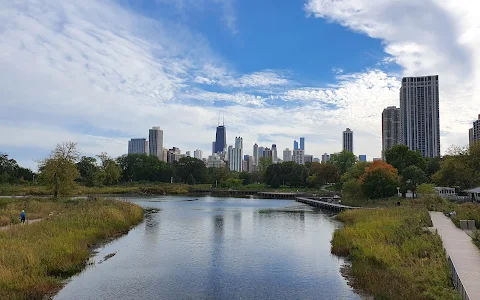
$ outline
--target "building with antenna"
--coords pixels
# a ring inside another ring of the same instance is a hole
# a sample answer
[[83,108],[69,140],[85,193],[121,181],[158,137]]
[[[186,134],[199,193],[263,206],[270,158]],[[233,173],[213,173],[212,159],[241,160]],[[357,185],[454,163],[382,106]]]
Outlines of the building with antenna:
[[216,137],[214,149],[214,153],[225,153],[226,151],[227,146],[226,139],[226,128],[224,124],[224,118],[223,120],[223,124],[216,127]]

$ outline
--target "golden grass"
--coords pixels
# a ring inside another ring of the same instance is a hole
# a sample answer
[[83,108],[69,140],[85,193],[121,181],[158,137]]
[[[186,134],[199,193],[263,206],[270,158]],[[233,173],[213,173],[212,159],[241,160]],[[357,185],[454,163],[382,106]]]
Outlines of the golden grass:
[[[37,214],[45,219],[40,222],[32,224],[15,226],[7,230],[0,231],[0,299],[41,299],[61,286],[61,280],[82,270],[90,255],[90,247],[106,238],[128,231],[130,227],[143,219],[143,210],[137,205],[120,201],[99,199],[94,201],[82,200],[62,202],[52,202],[45,200],[37,201],[23,200],[28,203],[18,202],[9,204],[0,211],[0,215],[8,217],[10,213],[16,212],[27,204],[27,216]],[[52,216],[48,216],[49,212],[53,212]]]
[[423,229],[432,225],[426,209],[400,207],[398,208],[385,208],[373,210],[352,210],[343,212],[337,217],[345,223],[345,228],[335,231],[332,243],[332,253],[343,256],[348,256],[352,262],[352,271],[356,283],[360,288],[378,299],[460,299],[451,284],[445,253],[442,246],[441,239],[437,236]]

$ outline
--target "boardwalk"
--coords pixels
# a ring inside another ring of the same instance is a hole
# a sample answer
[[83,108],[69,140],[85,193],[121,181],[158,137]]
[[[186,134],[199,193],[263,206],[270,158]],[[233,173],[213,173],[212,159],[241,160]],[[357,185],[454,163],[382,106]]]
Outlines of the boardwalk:
[[307,198],[301,197],[297,197],[296,200],[298,202],[304,203],[312,206],[329,209],[336,211],[340,211],[348,209],[358,209],[362,207],[353,207],[340,204],[336,203]]
[[440,212],[430,212],[433,225],[437,230],[443,242],[444,247],[450,259],[450,263],[453,267],[452,276],[455,285],[464,299],[475,300],[480,299],[480,251],[473,243],[470,237],[462,230],[456,227],[451,220]]

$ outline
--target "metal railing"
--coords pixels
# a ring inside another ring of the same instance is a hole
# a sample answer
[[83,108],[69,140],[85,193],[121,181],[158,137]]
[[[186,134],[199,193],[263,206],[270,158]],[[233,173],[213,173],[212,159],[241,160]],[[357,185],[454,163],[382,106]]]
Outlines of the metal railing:
[[455,266],[449,255],[447,253],[449,265],[451,270],[451,275],[454,286],[456,289],[460,294],[463,300],[470,300],[470,299],[462,283],[460,278],[457,273]]

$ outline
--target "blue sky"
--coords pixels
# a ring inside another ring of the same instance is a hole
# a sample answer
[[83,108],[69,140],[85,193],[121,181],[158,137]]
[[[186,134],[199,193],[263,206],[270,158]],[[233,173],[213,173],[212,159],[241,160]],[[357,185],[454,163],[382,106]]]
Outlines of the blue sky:
[[441,147],[444,153],[451,144],[464,145],[468,140],[468,127],[479,112],[480,60],[480,25],[479,4],[470,1],[438,0],[423,1],[369,0],[242,1],[236,0],[124,0],[84,1],[36,0],[16,1],[0,0],[0,146],[0,152],[6,152],[25,166],[36,168],[36,163],[61,141],[77,141],[83,155],[93,155],[104,152],[116,157],[126,152],[128,138],[147,137],[149,127],[158,126],[164,129],[164,147],[178,147],[183,151],[204,150],[204,156],[209,155],[219,114],[225,115],[228,143],[233,144],[235,136],[243,136],[245,153],[251,153],[254,142],[266,147],[274,143],[281,149],[293,147],[293,140],[305,135],[307,153],[319,158],[324,152],[333,153],[341,150],[341,133],[347,126],[354,131],[354,149],[356,154],[366,154],[369,159],[381,155],[381,113],[384,107],[398,104],[399,79],[403,76],[439,74],[440,78]]

